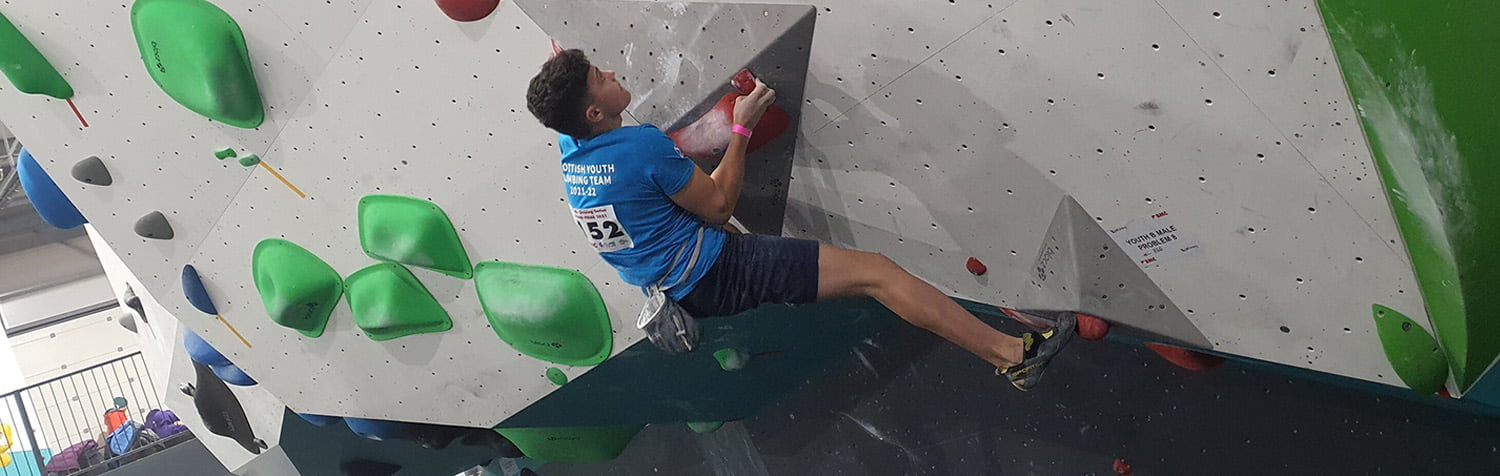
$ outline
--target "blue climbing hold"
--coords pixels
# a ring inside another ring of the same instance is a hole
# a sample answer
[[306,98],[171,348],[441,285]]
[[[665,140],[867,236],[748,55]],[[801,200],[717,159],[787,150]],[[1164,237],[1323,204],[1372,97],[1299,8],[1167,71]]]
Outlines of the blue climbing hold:
[[314,414],[297,413],[297,415],[306,421],[317,426],[329,426],[343,421],[342,417],[320,415]]
[[[195,333],[190,330],[184,329],[184,347],[193,362],[213,367],[226,366],[232,366],[233,364],[230,360]],[[217,368],[215,372],[217,375]]]
[[17,170],[21,184],[33,206],[44,221],[54,227],[61,229],[70,229],[88,222],[81,213],[33,157],[27,149],[21,148]]
[[384,420],[379,420],[349,417],[343,419],[352,432],[362,437],[378,441],[401,440],[412,442],[429,449],[443,449],[459,438],[482,434],[488,430],[431,424],[423,424]]
[[186,265],[183,269],[181,277],[184,294],[191,305],[200,311],[210,315],[217,315],[218,312],[201,280],[199,275],[194,266],[190,265]]
[[210,367],[214,374],[226,383],[239,386],[252,386],[258,384],[255,380],[236,366],[232,364],[226,365],[215,365]]

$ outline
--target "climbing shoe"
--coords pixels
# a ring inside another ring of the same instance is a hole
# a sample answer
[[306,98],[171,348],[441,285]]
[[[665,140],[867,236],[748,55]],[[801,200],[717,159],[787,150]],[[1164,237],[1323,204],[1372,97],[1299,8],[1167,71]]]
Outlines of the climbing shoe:
[[1006,368],[997,368],[996,373],[1007,377],[1013,386],[1022,391],[1028,391],[1039,383],[1049,363],[1073,337],[1077,324],[1076,315],[1071,312],[1059,312],[1052,328],[1038,332],[1029,332],[1020,336],[1024,344],[1023,361],[1018,365]]

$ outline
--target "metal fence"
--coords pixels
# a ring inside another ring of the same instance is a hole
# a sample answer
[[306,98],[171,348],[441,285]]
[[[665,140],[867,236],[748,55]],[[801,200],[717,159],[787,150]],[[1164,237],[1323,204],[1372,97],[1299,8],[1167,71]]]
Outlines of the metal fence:
[[[136,447],[123,455],[113,455],[106,439],[112,422],[125,421],[143,423],[151,410],[162,408],[141,354],[137,352],[0,396],[0,429],[6,437],[0,446],[9,445],[0,460],[0,476],[40,476],[98,474],[166,447],[191,439],[191,434],[186,432]],[[85,467],[59,472],[47,472],[43,470],[53,459],[71,446],[83,444],[86,440],[98,442],[98,451],[86,453],[79,459]]]

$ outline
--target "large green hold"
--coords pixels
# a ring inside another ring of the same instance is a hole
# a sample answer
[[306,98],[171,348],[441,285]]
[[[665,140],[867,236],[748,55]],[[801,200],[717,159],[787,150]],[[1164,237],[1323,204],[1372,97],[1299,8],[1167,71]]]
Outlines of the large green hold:
[[346,291],[355,323],[373,340],[384,341],[414,334],[440,332],[451,329],[452,322],[448,314],[417,278],[407,269],[399,264],[386,262],[372,265],[353,273],[346,281]]
[[151,77],[166,94],[183,106],[208,118],[241,128],[256,128],[264,121],[263,106],[242,32],[236,22],[224,11],[206,0],[137,0],[131,8],[131,22],[141,56]]
[[1500,251],[1494,231],[1500,224],[1500,189],[1492,185],[1500,180],[1500,135],[1493,130],[1500,121],[1500,94],[1495,94],[1495,78],[1500,77],[1500,29],[1494,26],[1500,15],[1500,2],[1489,0],[1453,0],[1438,2],[1399,0],[1318,0],[1324,22],[1412,263],[1432,325],[1446,353],[1460,390],[1466,391],[1500,354],[1500,294],[1492,291],[1500,281]]
[[4,16],[0,14],[0,69],[18,90],[30,94],[42,94],[58,99],[67,99],[75,95],[72,87],[29,40]]
[[574,270],[492,261],[478,263],[475,272],[475,284],[481,305],[493,329],[501,339],[525,355],[564,365],[583,366],[596,365],[609,357],[613,342],[612,326],[603,300],[591,280]]
[[309,251],[289,241],[281,239],[265,239],[258,243],[253,254],[252,267],[255,284],[268,314],[274,322],[296,330],[309,337],[320,337],[324,331],[330,315],[336,307],[343,292],[343,283],[339,274],[325,262]]
[[1376,304],[1373,308],[1377,331],[1387,358],[1400,379],[1411,389],[1421,394],[1433,394],[1443,387],[1448,377],[1448,362],[1437,341],[1421,325],[1395,310]]
[[624,426],[620,427],[532,428],[500,428],[494,429],[512,442],[529,458],[547,461],[570,462],[599,462],[612,460],[619,456],[643,426]]
[[359,202],[358,215],[360,242],[366,254],[375,259],[398,262],[406,265],[420,267],[463,279],[473,277],[473,267],[453,225],[444,211],[429,201],[406,196],[376,194],[363,197]]

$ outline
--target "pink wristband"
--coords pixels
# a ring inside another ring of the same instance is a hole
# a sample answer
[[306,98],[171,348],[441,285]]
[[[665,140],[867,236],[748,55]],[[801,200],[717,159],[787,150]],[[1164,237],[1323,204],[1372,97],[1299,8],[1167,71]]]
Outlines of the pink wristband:
[[732,132],[743,136],[747,139],[751,137],[753,132],[752,130],[741,125],[736,124],[731,127]]

